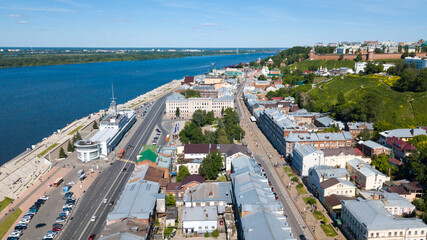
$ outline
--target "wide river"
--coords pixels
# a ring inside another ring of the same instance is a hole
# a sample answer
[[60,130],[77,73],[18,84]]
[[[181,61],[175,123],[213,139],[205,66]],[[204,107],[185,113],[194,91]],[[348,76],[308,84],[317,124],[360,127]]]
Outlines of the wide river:
[[[207,56],[124,62],[114,62],[45,66],[13,68],[0,69],[0,165],[6,162],[59,129],[75,120],[109,106],[111,95],[111,83],[114,83],[115,95],[119,104],[125,102],[175,79],[180,79],[187,75],[193,75],[205,73],[214,67],[219,68],[240,63],[265,58],[273,54],[244,54],[238,55]],[[217,63],[213,67],[211,63]]]

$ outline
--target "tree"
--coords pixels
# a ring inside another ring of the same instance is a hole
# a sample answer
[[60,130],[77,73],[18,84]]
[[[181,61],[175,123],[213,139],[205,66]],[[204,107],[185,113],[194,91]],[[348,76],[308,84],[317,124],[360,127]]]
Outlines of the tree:
[[98,125],[96,121],[94,121],[93,125],[93,129],[99,129]]
[[402,53],[402,46],[400,44],[398,47],[398,53]]
[[338,60],[341,61],[343,60],[344,56],[342,53],[341,55],[340,55]]
[[373,138],[373,134],[372,133],[369,129],[366,128],[364,129],[359,133],[358,138],[359,139],[364,141],[369,140],[371,140]]
[[224,115],[224,107],[222,107],[221,110],[221,115]]
[[382,154],[378,156],[374,155],[372,155],[371,159],[372,159],[371,163],[376,169],[385,174],[391,174],[398,169],[396,167],[388,163],[389,156],[384,154]]
[[73,144],[76,142],[80,140],[82,140],[82,138],[79,132],[77,131],[73,138]]
[[172,194],[170,193],[165,196],[166,206],[169,207],[175,207],[176,205],[176,197]]
[[59,153],[59,157],[60,159],[64,158],[68,157],[67,156],[63,148],[61,146]]
[[180,117],[180,110],[178,106],[176,109],[175,115],[176,113],[176,117]]
[[179,168],[179,170],[177,176],[177,182],[181,182],[184,178],[191,175],[187,167],[182,165]]
[[201,127],[205,125],[206,121],[206,115],[204,111],[200,109],[197,109],[193,114],[192,118],[192,122],[194,122],[197,126]]
[[70,139],[69,141],[68,140],[67,152],[73,152],[74,150],[73,144],[72,146]]
[[207,124],[209,125],[213,123],[215,119],[214,114],[214,112],[212,111],[210,111],[206,113],[206,120],[205,118],[206,124]]
[[354,61],[358,62],[362,61],[362,54],[358,54],[354,60]]
[[220,128],[218,130],[217,128],[216,135],[216,139],[218,144],[228,144],[230,143],[226,132],[224,129]]
[[215,180],[223,167],[223,158],[221,153],[219,152],[213,151],[204,158],[199,168],[199,174],[209,180]]
[[258,80],[267,80],[266,76],[262,74],[258,77]]
[[211,233],[212,237],[217,238],[219,237],[219,233],[218,229],[216,229]]

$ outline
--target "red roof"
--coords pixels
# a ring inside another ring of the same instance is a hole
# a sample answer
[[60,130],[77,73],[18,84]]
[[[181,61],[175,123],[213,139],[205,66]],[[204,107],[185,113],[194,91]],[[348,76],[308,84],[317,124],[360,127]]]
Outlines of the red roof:
[[409,151],[413,151],[416,150],[416,147],[411,144],[404,141],[397,137],[389,137],[388,139],[387,137],[386,144],[388,145],[403,152]]
[[354,148],[355,154],[357,156],[363,156],[363,154],[361,150],[357,148]]
[[401,161],[394,158],[390,158],[389,160],[388,158],[388,162],[395,165],[400,166],[405,164]]
[[282,97],[273,97],[270,99],[275,100],[282,100]]
[[205,182],[205,178],[197,174],[193,174],[193,175],[188,176],[183,179],[181,183],[182,183],[182,186],[186,185],[190,183],[195,182],[201,183]]

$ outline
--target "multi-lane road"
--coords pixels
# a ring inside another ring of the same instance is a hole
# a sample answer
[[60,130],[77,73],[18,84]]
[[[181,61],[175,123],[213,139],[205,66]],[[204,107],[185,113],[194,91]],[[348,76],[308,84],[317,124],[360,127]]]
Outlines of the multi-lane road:
[[[105,224],[106,217],[114,206],[109,205],[109,201],[117,201],[121,192],[129,178],[134,168],[132,161],[135,161],[138,153],[142,146],[150,142],[153,130],[157,127],[161,128],[161,124],[164,111],[166,98],[168,95],[158,98],[141,123],[135,123],[137,128],[134,133],[131,128],[132,135],[126,146],[133,146],[125,152],[123,158],[131,161],[122,161],[118,160],[105,170],[101,174],[89,188],[79,201],[76,209],[68,223],[60,235],[60,239],[73,240],[87,239],[92,234],[96,234],[97,240]],[[92,216],[96,216],[96,221],[91,221]],[[102,202],[107,198],[107,203]]]

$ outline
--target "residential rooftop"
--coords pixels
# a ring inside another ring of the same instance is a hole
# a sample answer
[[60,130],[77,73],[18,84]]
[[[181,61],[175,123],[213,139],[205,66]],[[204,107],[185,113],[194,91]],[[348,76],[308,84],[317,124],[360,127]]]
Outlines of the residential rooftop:
[[241,219],[242,222],[244,239],[247,240],[258,240],[262,239],[283,240],[297,240],[293,235],[290,227],[287,223],[285,216],[273,213],[264,210],[260,210],[244,216]]

